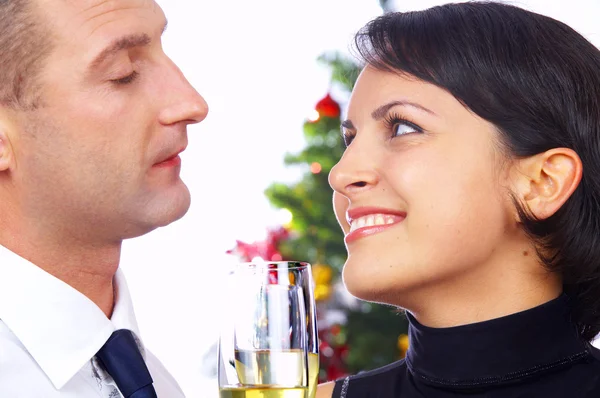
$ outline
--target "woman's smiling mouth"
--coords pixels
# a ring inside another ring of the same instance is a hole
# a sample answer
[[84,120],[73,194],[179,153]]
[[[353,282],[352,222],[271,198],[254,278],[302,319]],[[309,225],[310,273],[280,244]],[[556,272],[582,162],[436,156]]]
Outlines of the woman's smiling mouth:
[[380,232],[404,220],[406,216],[406,213],[386,209],[362,207],[348,210],[347,215],[347,219],[350,226],[349,232],[345,237],[345,242],[350,243],[362,237],[372,235]]

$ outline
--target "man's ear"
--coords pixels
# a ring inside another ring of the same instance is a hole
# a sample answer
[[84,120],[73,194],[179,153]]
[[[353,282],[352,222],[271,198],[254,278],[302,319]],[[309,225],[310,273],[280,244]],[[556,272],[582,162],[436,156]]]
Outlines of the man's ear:
[[6,171],[14,166],[14,152],[11,139],[16,131],[16,125],[15,121],[16,115],[10,110],[4,107],[0,106],[0,172]]
[[[513,173],[513,191],[520,203],[524,205],[536,219],[546,219],[553,215],[567,200],[579,185],[582,175],[582,162],[576,152],[567,148],[554,148],[545,152],[516,161],[516,173]],[[519,216],[514,214],[518,221]]]

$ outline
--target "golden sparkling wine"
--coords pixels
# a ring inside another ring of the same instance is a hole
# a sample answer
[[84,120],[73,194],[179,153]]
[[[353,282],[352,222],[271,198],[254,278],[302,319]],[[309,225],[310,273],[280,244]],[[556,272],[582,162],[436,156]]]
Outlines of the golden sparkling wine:
[[225,387],[221,389],[221,398],[296,398],[315,398],[318,379],[319,362],[318,353],[308,353],[309,389],[303,388],[304,368],[303,350],[273,351],[256,351],[236,350],[235,355],[235,366],[239,382],[245,387],[237,386]]
[[315,398],[316,394],[316,390],[318,382],[319,364],[319,355],[315,353],[308,353],[308,371],[309,375],[308,398]]
[[307,390],[306,388],[287,388],[275,386],[262,386],[260,387],[231,387],[233,388],[226,387],[220,389],[220,398],[306,398]]

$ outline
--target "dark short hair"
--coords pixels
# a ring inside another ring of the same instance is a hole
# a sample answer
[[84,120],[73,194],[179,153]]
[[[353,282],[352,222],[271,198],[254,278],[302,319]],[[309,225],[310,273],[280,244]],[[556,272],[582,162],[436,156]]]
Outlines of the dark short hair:
[[483,1],[441,5],[422,11],[384,14],[364,26],[355,37],[356,50],[364,62],[380,70],[409,74],[446,90],[471,111],[494,125],[498,130],[502,146],[511,156],[524,158],[558,147],[568,147],[578,154],[583,164],[582,180],[573,194],[555,214],[545,220],[537,220],[516,201],[523,227],[535,244],[539,258],[548,269],[561,275],[565,292],[570,298],[573,320],[582,338],[589,341],[600,332],[600,51],[581,35],[563,22],[510,5]]
[[31,0],[0,0],[0,106],[15,108],[34,108],[39,104],[37,78],[42,67],[44,59],[50,50],[51,40],[45,23],[41,21]]

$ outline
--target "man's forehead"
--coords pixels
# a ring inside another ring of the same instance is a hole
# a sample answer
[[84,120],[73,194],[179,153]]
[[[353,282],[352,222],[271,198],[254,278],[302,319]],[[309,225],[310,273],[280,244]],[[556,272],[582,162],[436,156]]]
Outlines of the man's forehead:
[[144,13],[152,14],[156,16],[164,18],[162,11],[158,5],[154,0],[34,0],[39,6],[42,15],[46,16],[57,25],[84,26],[90,27],[94,30],[116,19],[124,19],[128,17],[136,15],[140,16]]
[[38,0],[43,17],[49,23],[56,38],[75,51],[79,51],[83,48],[93,51],[90,47],[103,46],[120,36],[136,34],[144,34],[152,36],[162,33],[166,20],[162,10],[154,0]]
[[98,7],[103,7],[117,9],[115,8],[146,7],[154,8],[152,7],[159,7],[154,0],[33,0],[33,2],[45,8],[47,7],[68,6],[81,10],[87,10]]

